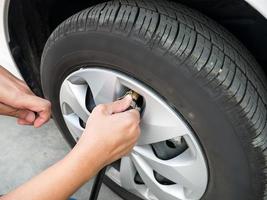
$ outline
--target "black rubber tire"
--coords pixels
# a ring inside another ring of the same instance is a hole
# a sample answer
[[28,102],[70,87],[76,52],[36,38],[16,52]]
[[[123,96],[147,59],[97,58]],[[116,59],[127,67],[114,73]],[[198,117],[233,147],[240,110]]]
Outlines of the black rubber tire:
[[[266,142],[267,138],[266,115],[266,79],[263,72],[255,60],[246,49],[234,36],[210,19],[194,10],[178,4],[166,1],[136,0],[121,0],[108,2],[94,6],[79,13],[66,20],[53,32],[46,45],[43,53],[41,71],[42,86],[45,95],[53,104],[53,116],[63,134],[71,145],[75,145],[62,119],[59,103],[59,90],[62,82],[69,73],[85,66],[101,66],[123,72],[139,80],[153,89],[159,94],[185,118],[195,132],[204,150],[209,168],[209,183],[203,199],[214,200],[258,200],[265,199],[266,189]],[[125,193],[121,194],[126,199],[133,199]]]

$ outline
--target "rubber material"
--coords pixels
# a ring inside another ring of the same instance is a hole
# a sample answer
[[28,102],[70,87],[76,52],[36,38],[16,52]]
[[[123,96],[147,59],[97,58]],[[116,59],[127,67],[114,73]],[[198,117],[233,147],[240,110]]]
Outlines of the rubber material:
[[92,187],[91,192],[89,199],[90,200],[97,200],[99,195],[100,190],[105,176],[106,168],[105,166],[104,168],[100,170],[100,171],[95,178],[94,183]]
[[176,109],[180,112],[194,130],[200,141],[206,154],[209,167],[209,184],[203,199],[214,200],[234,200],[238,199],[247,200],[251,199],[256,200],[266,199],[266,142],[267,138],[266,115],[266,79],[265,75],[255,60],[241,43],[235,39],[233,35],[210,19],[196,11],[178,4],[166,1],[137,0],[125,1],[121,0],[100,4],[85,10],[71,17],[61,24],[53,33],[47,43],[43,53],[41,70],[43,91],[48,99],[52,100],[54,117],[66,138],[73,145],[73,141],[70,137],[62,119],[58,101],[58,95],[61,82],[70,72],[85,66],[101,66],[117,70],[130,75],[148,85],[165,98]]

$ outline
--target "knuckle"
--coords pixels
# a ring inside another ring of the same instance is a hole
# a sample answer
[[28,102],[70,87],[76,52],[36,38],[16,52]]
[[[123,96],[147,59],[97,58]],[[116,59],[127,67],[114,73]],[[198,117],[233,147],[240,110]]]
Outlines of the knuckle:
[[49,111],[51,109],[52,105],[50,101],[46,100],[45,101],[45,106]]
[[40,106],[42,107],[41,110],[42,110],[46,113],[50,113],[51,109],[52,106],[50,101],[43,99],[40,101]]

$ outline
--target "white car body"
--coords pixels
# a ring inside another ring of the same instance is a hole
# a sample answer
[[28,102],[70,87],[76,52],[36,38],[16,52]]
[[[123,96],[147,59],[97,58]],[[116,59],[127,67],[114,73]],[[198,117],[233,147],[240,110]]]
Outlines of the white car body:
[[8,35],[8,28],[7,24],[8,16],[8,12],[9,0],[4,0],[0,1],[0,45],[1,43],[0,50],[0,65],[4,66],[7,69],[12,73],[18,77],[22,79],[22,77],[18,69],[17,68],[10,51],[10,49],[8,45],[9,40]]
[[[7,23],[8,19],[8,9],[10,0],[1,0],[0,3],[0,45],[1,43],[0,52],[0,65],[2,65],[16,76],[22,79],[22,77],[18,69],[11,54],[10,49],[8,45],[9,40],[8,27]],[[244,0],[246,1],[260,13],[267,19],[267,1],[265,0]]]

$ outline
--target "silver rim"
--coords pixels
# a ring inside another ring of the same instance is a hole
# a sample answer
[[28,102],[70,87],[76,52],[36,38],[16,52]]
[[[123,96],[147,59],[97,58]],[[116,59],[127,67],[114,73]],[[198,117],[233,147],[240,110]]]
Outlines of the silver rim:
[[[90,114],[86,107],[85,101],[87,93],[88,86],[90,87],[94,101],[96,105],[111,102],[117,99],[125,88],[129,88],[142,95],[145,101],[145,108],[143,112],[141,123],[141,136],[137,144],[129,155],[121,159],[119,170],[114,167],[108,167],[107,174],[111,179],[122,187],[142,198],[154,200],[200,199],[206,189],[208,181],[208,173],[206,164],[203,153],[198,142],[193,133],[184,120],[162,99],[146,86],[130,77],[117,72],[105,69],[93,68],[83,68],[72,73],[63,81],[60,92],[60,103],[62,112],[65,122],[73,137],[77,142],[83,131],[80,120],[86,122]],[[182,139],[186,145],[186,149],[182,152],[169,159],[160,159],[153,149],[155,143],[160,143],[170,141],[179,143]],[[155,172],[172,184],[165,184],[156,179]],[[136,183],[136,177],[137,172],[143,183]]]

